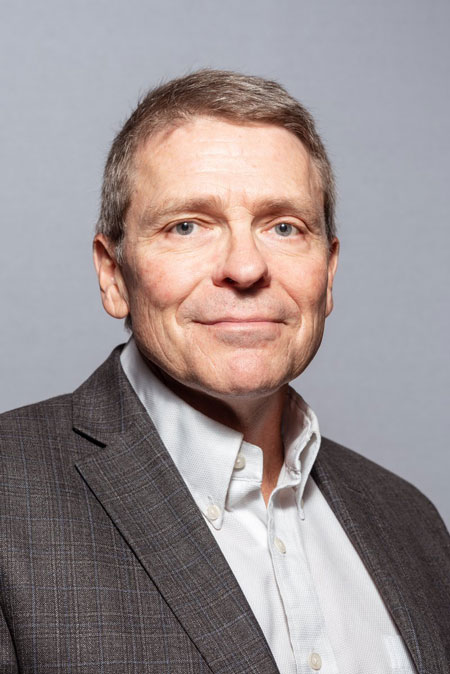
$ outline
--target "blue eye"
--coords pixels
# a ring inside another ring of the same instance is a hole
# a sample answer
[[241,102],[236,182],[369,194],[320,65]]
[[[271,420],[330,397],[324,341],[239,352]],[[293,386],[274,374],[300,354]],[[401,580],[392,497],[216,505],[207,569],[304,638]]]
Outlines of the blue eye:
[[194,229],[195,223],[188,221],[183,221],[185,222],[178,223],[175,227],[176,232],[181,235],[185,236],[191,234]]
[[294,234],[295,230],[294,226],[288,223],[283,222],[278,224],[274,227],[274,228],[277,234],[278,234],[283,237],[289,237],[293,232]]

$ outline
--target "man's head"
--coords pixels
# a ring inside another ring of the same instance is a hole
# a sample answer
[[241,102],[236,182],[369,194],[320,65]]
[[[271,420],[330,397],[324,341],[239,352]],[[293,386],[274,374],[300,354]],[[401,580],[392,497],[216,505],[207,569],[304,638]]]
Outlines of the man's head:
[[125,232],[126,215],[131,202],[133,185],[134,163],[136,152],[151,135],[164,128],[181,124],[198,116],[205,116],[227,120],[236,124],[271,124],[282,127],[296,135],[308,151],[314,162],[321,177],[324,202],[324,221],[329,241],[335,236],[335,189],[332,168],[322,142],[315,128],[314,121],[309,112],[278,83],[254,76],[248,76],[229,71],[219,71],[206,69],[171,81],[150,91],[141,101],[114,140],[105,166],[100,215],[97,225],[97,233],[103,233],[117,247],[116,251],[119,261],[121,256],[121,245]]
[[320,344],[325,316],[332,310],[331,287],[336,265],[338,245],[334,235],[334,188],[330,163],[308,112],[276,83],[227,72],[203,71],[168,83],[147,95],[114,141],[105,170],[101,210],[95,246],[95,256],[105,309],[117,318],[131,317],[135,338],[142,352],[172,377],[186,385],[217,396],[260,395],[276,390],[306,368]]

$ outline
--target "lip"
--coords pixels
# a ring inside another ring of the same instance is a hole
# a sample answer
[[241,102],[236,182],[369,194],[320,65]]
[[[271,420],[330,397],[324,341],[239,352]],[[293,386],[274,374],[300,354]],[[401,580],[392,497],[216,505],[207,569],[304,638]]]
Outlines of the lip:
[[280,336],[280,332],[282,321],[277,321],[253,317],[250,319],[232,319],[218,320],[211,322],[200,324],[208,331],[220,340],[230,344],[242,346],[255,345],[276,339]]
[[213,320],[199,321],[201,323],[205,325],[214,325],[235,324],[239,325],[258,324],[268,324],[272,323],[276,324],[284,322],[280,320],[264,317],[244,317],[240,318],[234,317],[221,317]]
[[214,329],[232,331],[251,331],[272,330],[279,325],[279,322],[263,320],[240,321],[220,321],[208,324],[207,327]]

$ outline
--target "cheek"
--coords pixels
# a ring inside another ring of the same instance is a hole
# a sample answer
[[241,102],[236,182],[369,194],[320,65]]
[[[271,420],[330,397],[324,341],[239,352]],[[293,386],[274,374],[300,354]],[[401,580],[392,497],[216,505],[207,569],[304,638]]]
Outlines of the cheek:
[[145,308],[147,312],[151,309],[159,310],[176,309],[179,305],[190,293],[194,285],[194,280],[191,273],[180,265],[170,264],[164,264],[164,260],[148,260],[138,265],[133,270],[130,296],[131,306],[138,304],[140,309]]
[[290,269],[290,275],[286,277],[290,279],[289,288],[289,293],[296,303],[302,312],[308,309],[312,311],[320,308],[325,305],[326,300],[327,280],[327,270],[321,265],[314,266],[308,265],[303,265],[294,273]]

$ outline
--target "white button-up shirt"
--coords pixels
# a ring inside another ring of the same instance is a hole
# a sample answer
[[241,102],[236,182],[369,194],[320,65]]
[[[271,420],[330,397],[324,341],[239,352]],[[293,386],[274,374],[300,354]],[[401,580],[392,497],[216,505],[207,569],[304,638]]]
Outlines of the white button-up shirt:
[[293,389],[289,389],[282,425],[285,460],[276,487],[271,494],[266,508],[261,492],[263,461],[261,448],[244,441],[242,434],[207,417],[184,402],[167,388],[146,365],[132,338],[121,353],[121,363],[128,378],[151,418],[234,574],[265,636],[281,674],[310,674],[316,670],[326,674],[411,674],[416,671],[405,646],[371,578],[335,516],[309,474],[321,444],[316,415]]

